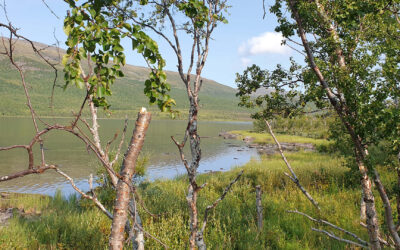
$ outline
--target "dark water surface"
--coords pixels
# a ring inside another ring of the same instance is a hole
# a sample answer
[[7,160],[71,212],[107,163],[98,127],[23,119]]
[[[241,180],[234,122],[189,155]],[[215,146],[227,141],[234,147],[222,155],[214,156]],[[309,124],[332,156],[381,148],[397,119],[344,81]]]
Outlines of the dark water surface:
[[[217,136],[222,131],[250,129],[253,124],[245,122],[199,122],[199,133],[201,137],[202,158],[199,169],[200,173],[211,171],[225,171],[235,166],[243,165],[253,157],[257,157],[257,150],[248,148],[239,140],[225,140]],[[143,153],[148,154],[150,158],[145,179],[153,180],[163,178],[172,178],[185,172],[176,147],[169,137],[173,135],[180,140],[186,125],[185,121],[166,120],[162,121],[153,120],[150,125],[146,138]],[[66,173],[75,179],[78,186],[85,190],[88,189],[87,179],[91,173],[95,174],[99,168],[99,163],[92,153],[88,153],[81,141],[73,136],[62,131],[52,131],[45,135],[45,146],[46,160],[48,164],[57,164]],[[8,191],[13,192],[52,194],[59,188],[65,195],[74,193],[72,187],[60,176],[53,172],[49,171],[43,174],[27,176],[6,182],[0,183],[0,192]],[[29,118],[0,118],[0,147],[18,144],[28,144],[34,134],[32,123]],[[26,169],[28,164],[26,149],[15,149],[10,151],[0,151],[0,176],[2,176]],[[103,144],[110,140],[114,135],[116,131],[122,131],[124,120],[100,119],[100,132]],[[127,134],[122,152],[125,152],[127,143],[132,133],[134,121],[130,121]],[[59,124],[68,124],[71,119],[56,119]],[[40,164],[39,150],[36,154],[36,164]],[[190,159],[190,154],[188,150],[185,155]],[[117,140],[114,146],[116,148],[119,141]]]

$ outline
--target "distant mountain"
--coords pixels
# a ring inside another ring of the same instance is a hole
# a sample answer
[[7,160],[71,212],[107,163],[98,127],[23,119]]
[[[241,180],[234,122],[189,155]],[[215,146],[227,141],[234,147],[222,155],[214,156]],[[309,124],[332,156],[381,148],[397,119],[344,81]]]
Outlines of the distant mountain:
[[[68,87],[66,91],[59,87],[55,89],[53,108],[49,108],[51,94],[54,77],[54,71],[49,67],[33,52],[29,43],[17,40],[14,54],[17,63],[23,67],[34,107],[39,115],[46,116],[71,116],[71,111],[78,108],[84,92],[73,86]],[[113,95],[109,98],[111,115],[116,118],[135,115],[141,106],[149,107],[147,98],[143,93],[144,83],[150,70],[144,67],[126,65],[124,69],[125,77],[116,81],[112,88]],[[202,119],[213,120],[219,119],[240,120],[249,119],[249,111],[237,106],[238,99],[235,95],[237,90],[208,79],[203,79],[203,85],[200,95],[200,102],[201,108],[200,115]],[[0,55],[0,116],[24,116],[29,115],[26,105],[26,101],[18,73],[10,63],[7,57]],[[177,110],[181,112],[182,118],[186,118],[188,104],[186,92],[178,73],[167,71],[167,80],[171,85],[171,95],[177,102]],[[59,61],[65,51],[43,44],[37,43],[34,45],[41,49],[46,58],[54,63]],[[59,64],[56,86],[64,85],[62,68]],[[165,115],[158,112],[156,106],[150,107],[156,117]],[[0,45],[0,51],[4,50]]]

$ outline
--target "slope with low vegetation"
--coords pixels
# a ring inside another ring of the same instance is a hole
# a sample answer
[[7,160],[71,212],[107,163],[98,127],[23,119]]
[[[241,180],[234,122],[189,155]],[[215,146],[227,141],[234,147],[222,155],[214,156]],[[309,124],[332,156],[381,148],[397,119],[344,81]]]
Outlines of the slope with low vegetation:
[[[52,108],[50,108],[50,100],[55,75],[53,70],[34,54],[28,43],[19,40],[16,44],[15,56],[17,63],[23,66],[30,90],[33,105],[37,113],[42,116],[71,116],[72,107],[79,108],[84,92],[71,86],[63,91],[64,82],[62,68],[58,66],[58,76],[55,89]],[[131,117],[135,115],[138,109],[143,106],[148,106],[148,98],[143,94],[144,82],[149,72],[147,68],[129,65],[124,68],[125,77],[117,81],[112,88],[113,94],[109,99],[111,106],[110,110],[112,118],[121,118],[127,115]],[[232,88],[208,79],[203,79],[203,85],[200,97],[201,115],[203,119],[212,120],[244,120],[249,119],[248,111],[237,106],[236,90]],[[25,104],[25,99],[18,73],[4,56],[0,55],[0,116],[29,116]],[[177,105],[176,109],[182,113],[181,118],[185,117],[188,107],[187,94],[177,72],[167,71],[167,80],[171,87],[171,95],[176,101]],[[39,48],[46,48],[41,52],[52,62],[58,62],[65,51],[42,44],[36,44]],[[156,117],[168,115],[157,112],[156,107],[149,107]],[[103,117],[106,113],[99,112]]]

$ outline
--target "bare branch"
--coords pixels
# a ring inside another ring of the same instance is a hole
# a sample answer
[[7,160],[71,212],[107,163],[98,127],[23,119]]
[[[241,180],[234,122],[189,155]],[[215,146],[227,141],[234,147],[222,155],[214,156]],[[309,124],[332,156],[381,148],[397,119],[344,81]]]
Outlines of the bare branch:
[[258,185],[256,187],[256,200],[257,218],[257,223],[258,229],[260,232],[263,228],[263,216],[262,199],[261,201],[262,195],[261,187],[262,186]]
[[394,241],[396,248],[396,249],[400,249],[400,238],[397,232],[395,224],[393,219],[392,210],[390,203],[390,201],[387,195],[383,185],[380,179],[379,173],[375,168],[374,171],[375,176],[374,180],[374,184],[375,183],[379,193],[384,206],[385,212],[385,217],[388,228],[389,231]]
[[118,160],[120,153],[125,137],[127,129],[128,123],[128,118],[126,117],[125,119],[123,131],[121,135],[121,139],[117,149],[116,154],[113,161],[110,162],[110,166],[112,167]]
[[218,204],[218,203],[222,201],[235,183],[239,180],[242,175],[244,171],[243,169],[237,176],[234,180],[232,180],[228,186],[225,189],[221,196],[216,200],[214,202],[212,205],[207,206],[205,213],[202,227],[201,231],[204,232],[207,222],[208,218],[208,214],[210,210],[215,208]]
[[323,233],[332,238],[336,240],[344,242],[348,244],[352,244],[363,248],[368,248],[368,246],[360,244],[356,242],[342,238],[339,237],[332,233],[327,231],[314,228],[312,228],[312,230],[318,232]]
[[190,173],[191,175],[191,170],[187,161],[185,158],[183,151],[183,147],[182,144],[179,144],[174,137],[175,136],[171,136],[171,138],[175,144],[178,148],[180,154],[181,160],[183,163],[189,175]]
[[265,122],[268,128],[269,132],[273,138],[277,146],[281,156],[287,167],[291,173],[291,177],[289,174],[285,173],[298,187],[303,193],[318,210],[320,210],[320,208],[318,202],[313,199],[313,198],[303,186],[301,185],[299,180],[290,164],[286,158],[284,154],[281,146],[279,142],[275,136],[273,132],[269,122],[268,121],[264,119]]
[[30,168],[26,170],[15,173],[10,175],[2,176],[0,178],[0,182],[8,181],[14,179],[22,177],[27,175],[34,174],[40,174],[50,169],[54,169],[55,166],[54,165],[51,165],[47,166],[43,166],[36,168]]
[[73,179],[69,176],[56,167],[52,168],[59,174],[69,181],[71,185],[83,198],[87,199],[92,200],[97,207],[105,214],[108,218],[113,219],[113,216],[104,206],[95,196],[88,195],[76,186],[76,185]]
[[58,19],[60,19],[56,14],[47,3],[45,0],[42,0],[43,3],[52,14]]
[[355,234],[344,229],[329,222],[322,219],[316,219],[307,214],[300,212],[296,210],[293,211],[289,210],[288,213],[294,213],[299,214],[305,217],[314,222],[322,224],[329,226],[346,234],[356,239],[360,244],[364,245],[368,245],[368,242],[365,241]]

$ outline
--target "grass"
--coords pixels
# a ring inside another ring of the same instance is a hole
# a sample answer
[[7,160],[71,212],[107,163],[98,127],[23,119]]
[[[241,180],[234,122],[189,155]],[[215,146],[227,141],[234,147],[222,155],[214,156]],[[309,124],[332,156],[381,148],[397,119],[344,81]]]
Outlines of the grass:
[[[323,146],[327,147],[330,143],[330,142],[324,139],[317,139],[308,137],[304,137],[295,135],[279,134],[275,134],[276,137],[279,142],[294,143],[309,143],[313,144],[317,147],[323,147]],[[272,137],[269,133],[266,132],[260,133],[252,131],[236,130],[238,131],[230,131],[230,133],[240,135],[239,139],[243,139],[243,138],[248,136],[254,138],[254,142],[256,143],[263,144],[271,144],[275,143]]]
[[14,194],[9,197],[0,200],[1,207],[14,207],[25,212],[23,216],[18,216],[14,208],[14,217],[9,221],[9,225],[0,229],[0,249],[39,249],[43,248],[54,249],[101,249],[105,247],[108,241],[105,236],[109,234],[110,226],[108,219],[97,210],[81,208],[78,204],[78,199],[74,196],[67,199],[62,197],[61,193],[57,193],[54,198],[35,195],[26,195]]
[[[313,223],[300,215],[287,213],[287,211],[296,209],[316,217],[321,217],[337,225],[353,232],[367,241],[367,231],[359,225],[359,203],[361,196],[359,186],[349,183],[349,169],[343,164],[344,158],[324,153],[299,151],[286,154],[302,184],[320,204],[322,209],[319,213],[290,180],[284,174],[286,168],[279,155],[264,156],[259,160],[254,159],[245,165],[223,173],[203,174],[198,176],[198,183],[209,183],[200,193],[198,202],[201,221],[205,207],[219,197],[229,182],[243,169],[244,173],[226,197],[211,214],[205,235],[205,239],[209,249],[344,249],[350,246],[332,239],[324,235],[311,231],[311,227],[332,230],[324,226]],[[0,229],[0,249],[19,248],[49,248],[100,249],[107,248],[107,244],[110,227],[110,221],[95,208],[73,197],[68,200],[58,194],[53,198],[38,196],[27,197],[18,196],[8,201],[0,200],[0,207],[15,206],[40,210],[40,215],[29,218],[14,216],[8,227]],[[188,230],[188,214],[185,196],[187,189],[187,180],[184,175],[171,180],[163,180],[141,183],[138,189],[148,209],[160,217],[154,218],[141,211],[144,229],[164,242],[172,249],[187,249]],[[264,210],[264,226],[262,232],[256,229],[255,185],[262,185],[262,203]],[[327,143],[314,139],[280,135],[278,139],[282,141],[321,143]],[[151,239],[146,239],[146,249],[162,249],[162,245]],[[381,168],[382,179],[386,182],[394,181],[395,177]],[[379,199],[376,199],[381,223],[383,220],[383,209]],[[261,134],[257,136],[257,141],[268,138]],[[242,134],[255,136],[254,133],[247,132]],[[347,237],[339,232],[335,232],[338,236]]]

